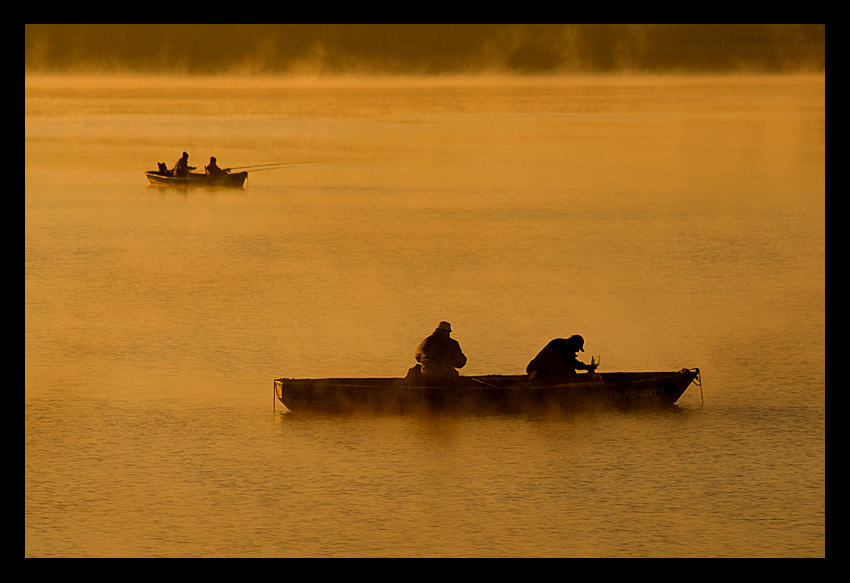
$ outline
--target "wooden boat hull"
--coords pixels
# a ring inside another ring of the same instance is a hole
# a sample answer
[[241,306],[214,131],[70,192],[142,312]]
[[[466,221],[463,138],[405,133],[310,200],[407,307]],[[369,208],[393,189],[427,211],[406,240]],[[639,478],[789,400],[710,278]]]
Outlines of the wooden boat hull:
[[405,413],[419,410],[442,411],[488,411],[511,412],[558,409],[566,411],[594,408],[622,408],[672,406],[693,382],[699,383],[699,369],[683,369],[675,372],[628,373],[622,372],[579,375],[579,382],[544,387],[531,385],[526,375],[491,375],[459,378],[457,383],[444,386],[420,386],[400,378],[377,378],[275,379],[274,384],[275,398],[291,411],[322,411],[351,412],[362,410]]
[[149,171],[144,174],[152,186],[165,187],[219,187],[242,188],[248,174],[247,171],[224,174],[213,176],[209,176],[205,174],[192,173],[184,177],[176,177],[156,171]]

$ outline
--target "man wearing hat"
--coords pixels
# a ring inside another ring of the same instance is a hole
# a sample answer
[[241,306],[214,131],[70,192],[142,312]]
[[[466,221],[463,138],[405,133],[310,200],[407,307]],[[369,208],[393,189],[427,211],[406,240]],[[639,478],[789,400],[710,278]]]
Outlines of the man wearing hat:
[[592,372],[597,368],[595,364],[588,365],[581,362],[577,359],[577,351],[583,351],[584,341],[580,335],[574,335],[567,338],[556,338],[549,342],[528,365],[526,369],[531,381],[537,384],[552,385],[570,382],[576,380],[576,370],[586,370]]
[[417,361],[421,366],[421,373],[424,380],[440,382],[457,378],[458,374],[457,369],[465,366],[467,359],[456,340],[450,337],[451,325],[444,321],[439,323],[434,332],[423,341],[416,350],[415,357]]
[[178,177],[184,177],[189,175],[190,171],[196,168],[188,165],[188,158],[189,156],[187,152],[183,152],[182,156],[177,162],[173,168],[172,171],[173,176]]

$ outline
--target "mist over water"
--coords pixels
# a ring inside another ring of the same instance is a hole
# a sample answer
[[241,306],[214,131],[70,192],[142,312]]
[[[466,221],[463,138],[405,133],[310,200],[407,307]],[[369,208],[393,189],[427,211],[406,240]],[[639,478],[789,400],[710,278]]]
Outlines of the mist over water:
[[[821,75],[690,76],[182,77],[125,75],[110,77],[26,76],[25,89],[25,556],[824,556],[825,552],[825,264],[825,77]],[[442,320],[448,320],[469,361],[464,374],[517,374],[551,338],[580,333],[588,355],[602,356],[602,371],[702,369],[705,407],[693,386],[672,412],[581,414],[564,418],[501,417],[309,417],[273,411],[272,382],[275,377],[402,376],[412,364],[415,347]],[[251,173],[245,190],[164,191],[149,187],[142,172],[176,160],[184,150],[199,168],[213,155],[222,167],[279,162],[301,163],[282,170]]]
[[375,74],[406,75],[509,74],[517,75],[642,73],[825,72],[825,24],[216,24],[26,24],[25,29],[25,72],[30,73],[72,72],[79,73],[128,71],[136,74],[205,75],[304,75]]

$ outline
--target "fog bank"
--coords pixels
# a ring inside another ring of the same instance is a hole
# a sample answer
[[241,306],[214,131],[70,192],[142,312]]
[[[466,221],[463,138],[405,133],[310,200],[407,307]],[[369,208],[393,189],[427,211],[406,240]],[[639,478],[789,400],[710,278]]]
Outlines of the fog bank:
[[817,24],[421,24],[25,24],[25,73],[69,72],[74,73],[115,72],[216,75],[227,74],[463,74],[491,72],[525,74],[644,72],[780,72],[825,70],[825,24]]

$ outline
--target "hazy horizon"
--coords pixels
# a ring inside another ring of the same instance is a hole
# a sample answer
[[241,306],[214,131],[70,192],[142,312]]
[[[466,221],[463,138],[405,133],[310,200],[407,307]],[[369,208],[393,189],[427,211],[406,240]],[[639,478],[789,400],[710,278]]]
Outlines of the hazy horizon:
[[502,73],[523,75],[640,72],[825,72],[825,25],[821,24],[652,24],[403,24],[393,25],[335,24],[25,24],[25,75],[44,73],[117,73],[201,75],[365,74],[426,75]]

